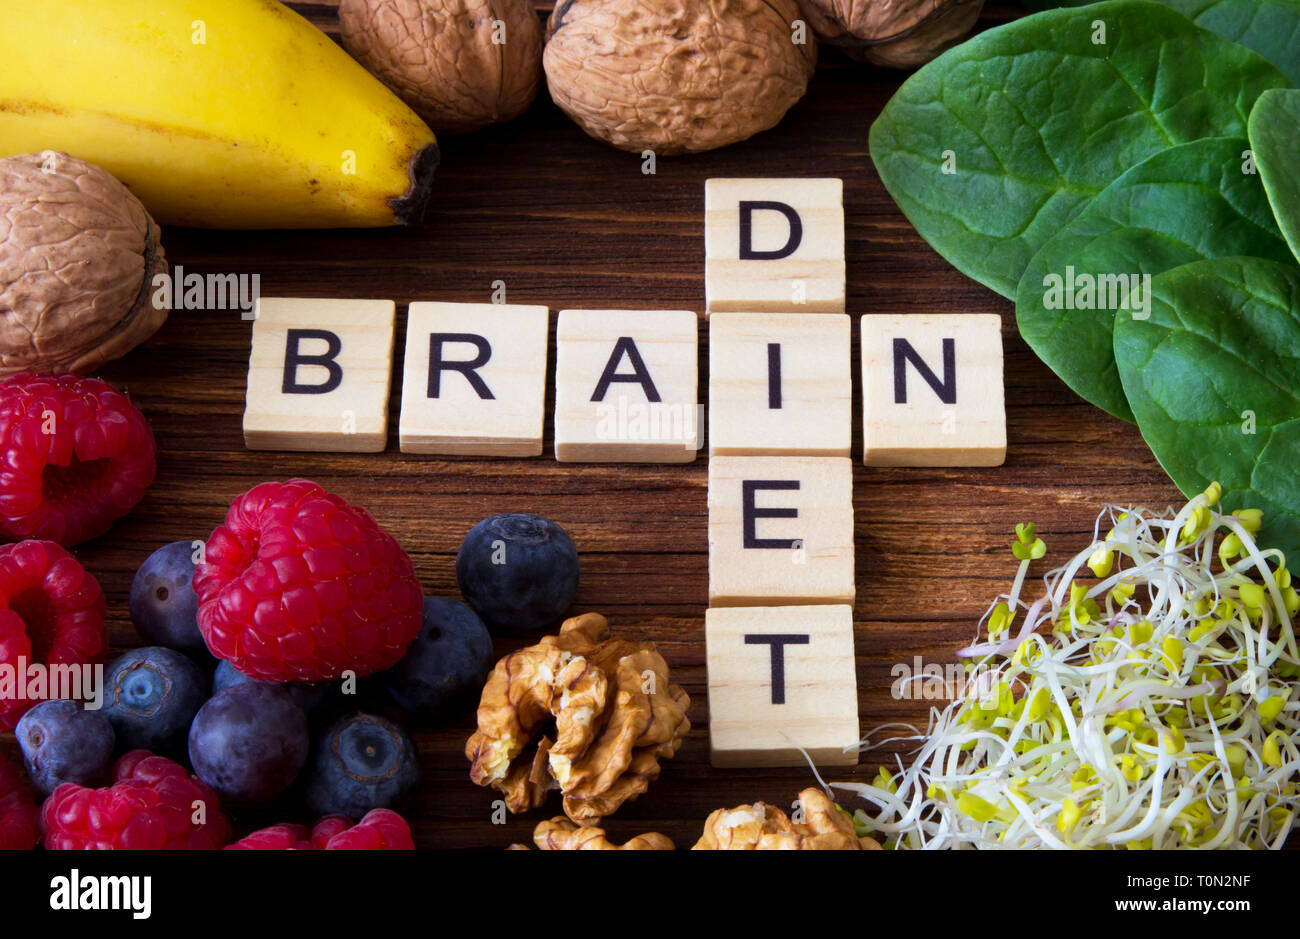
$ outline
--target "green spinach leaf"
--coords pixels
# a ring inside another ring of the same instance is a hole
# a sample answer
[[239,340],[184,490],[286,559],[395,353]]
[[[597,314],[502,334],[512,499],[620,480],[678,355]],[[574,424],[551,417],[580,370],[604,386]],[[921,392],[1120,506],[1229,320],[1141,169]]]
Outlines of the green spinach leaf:
[[1116,317],[1114,344],[1120,375],[1143,435],[1160,463],[1184,494],[1191,496],[1216,479],[1223,485],[1226,508],[1256,507],[1266,514],[1260,542],[1286,551],[1293,560],[1300,558],[1300,267],[1256,258],[1220,258],[1186,265],[1153,277],[1150,318]]
[[1300,174],[1300,94],[1300,90],[1272,90],[1258,99],[1249,121],[1249,136],[1260,175],[1278,223],[1296,258],[1300,260]]
[[1196,24],[1230,41],[1236,42],[1257,52],[1283,72],[1291,84],[1300,84],[1300,0],[1159,0],[1190,17]]
[[1161,149],[1207,136],[1244,136],[1249,109],[1262,90],[1286,85],[1283,75],[1255,53],[1203,31],[1178,12],[1150,0],[1111,0],[1086,7],[1049,11],[990,30],[945,53],[908,79],[871,127],[869,150],[884,184],[921,236],[962,272],[1011,298],[1031,256],[1084,205],[1126,170]]
[[[1300,84],[1300,0],[1158,0],[1189,17],[1198,25],[1230,41],[1238,43],[1257,52],[1281,70],[1292,84]],[[1021,0],[1022,6],[1032,11],[1085,5],[1089,0]]]
[[[1016,295],[1016,317],[1022,336],[1040,358],[1078,394],[1119,418],[1135,419],[1120,382],[1113,351],[1114,320],[1127,309],[1131,290],[1147,283],[1142,278],[1202,259],[1248,255],[1286,262],[1291,256],[1278,230],[1244,138],[1207,138],[1158,152],[1124,174],[1092,200],[1030,260]],[[1130,299],[1143,305],[1148,294],[1136,289]]]

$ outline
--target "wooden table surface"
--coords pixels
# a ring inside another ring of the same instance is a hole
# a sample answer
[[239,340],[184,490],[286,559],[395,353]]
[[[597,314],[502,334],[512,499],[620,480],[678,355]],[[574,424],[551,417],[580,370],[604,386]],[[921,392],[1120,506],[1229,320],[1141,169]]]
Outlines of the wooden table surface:
[[[719,152],[660,160],[656,176],[642,175],[640,159],[587,138],[545,96],[518,122],[446,141],[434,196],[423,225],[407,230],[231,233],[173,229],[163,232],[168,258],[188,271],[258,273],[265,296],[393,298],[399,304],[398,350],[404,342],[405,305],[412,300],[487,301],[493,280],[506,281],[509,302],[578,307],[704,309],[703,181],[712,176],[836,176],[845,180],[849,312],[997,313],[1004,323],[1008,449],[1006,465],[992,469],[871,469],[861,466],[861,411],[855,370],[856,651],[862,729],[897,720],[925,724],[924,704],[890,698],[891,666],[914,657],[949,663],[995,595],[1008,587],[1016,565],[1008,549],[1015,523],[1035,520],[1050,550],[1042,572],[1088,543],[1098,508],[1107,501],[1163,508],[1181,500],[1135,430],[1078,399],[1037,360],[1015,331],[1012,304],[956,272],[922,241],[883,189],[868,156],[868,127],[903,76],[826,52],[807,95],[776,129]],[[364,455],[255,453],[244,450],[240,428],[251,325],[234,312],[176,312],[155,339],[105,370],[103,377],[125,387],[150,420],[159,447],[158,480],[135,512],[76,553],[107,591],[113,652],[139,644],[125,602],[133,573],[151,550],[168,541],[207,537],[234,497],[263,480],[305,476],[368,508],[408,551],[428,594],[457,595],[453,557],[464,533],[481,517],[501,511],[538,512],[566,526],[582,554],[576,611],[605,612],[617,633],[655,641],[691,698],[689,739],[646,794],[611,818],[609,828],[619,837],[654,829],[689,847],[712,809],[761,799],[785,807],[814,779],[807,769],[717,770],[709,766],[703,617],[707,604],[706,457],[688,465],[561,465],[552,460],[549,418],[545,455],[536,459],[424,458],[401,455],[396,443],[401,361],[394,376],[388,451]],[[471,784],[463,749],[473,715],[443,725],[414,728],[424,778],[410,815],[419,847],[499,848],[528,839],[533,825],[559,808],[491,824],[492,792]],[[329,31],[334,31],[332,3],[290,4]],[[870,779],[883,753],[827,777]],[[701,400],[706,400],[707,330],[700,330]],[[988,9],[985,24],[1015,16],[1014,7]],[[500,641],[498,655],[519,644]]]

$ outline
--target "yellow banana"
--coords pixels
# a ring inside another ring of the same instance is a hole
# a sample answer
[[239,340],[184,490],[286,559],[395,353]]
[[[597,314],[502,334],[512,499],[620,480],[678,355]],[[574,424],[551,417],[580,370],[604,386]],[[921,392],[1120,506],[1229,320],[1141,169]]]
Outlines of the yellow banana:
[[439,157],[434,134],[405,104],[305,19],[274,0],[0,0],[0,156],[57,149],[100,165],[122,180],[162,223],[221,228],[370,227],[409,223],[421,217]]

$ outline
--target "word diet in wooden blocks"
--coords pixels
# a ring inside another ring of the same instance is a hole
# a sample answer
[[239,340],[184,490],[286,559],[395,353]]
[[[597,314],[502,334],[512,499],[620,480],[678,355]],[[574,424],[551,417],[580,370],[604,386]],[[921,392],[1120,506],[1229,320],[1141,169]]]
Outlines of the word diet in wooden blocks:
[[861,318],[861,358],[863,401],[864,463],[877,466],[1000,466],[1006,459],[1006,421],[1003,382],[1003,354],[1000,317],[995,314],[867,315]]
[[818,765],[856,765],[859,727],[852,615],[851,606],[829,606],[781,606],[734,609],[713,608],[706,611],[706,645],[711,761],[717,767],[806,766],[801,747]]
[[558,314],[555,420],[555,458],[561,462],[636,462],[687,463],[693,461],[700,446],[700,418],[698,402],[698,317],[689,311],[564,310]]
[[402,453],[535,457],[542,452],[549,316],[548,307],[477,303],[412,302],[409,307],[399,431]]
[[842,180],[786,178],[768,179],[716,179],[705,181],[706,290],[707,315],[725,311],[770,312],[843,313],[845,309],[845,234]]
[[381,452],[386,446],[390,374],[393,354],[395,303],[389,300],[260,298],[255,311],[243,426],[246,447],[256,450],[362,452]]
[[709,320],[709,451],[711,455],[744,455],[785,454],[849,457],[852,427],[851,398],[851,326],[848,314],[824,314],[717,313]]
[[852,483],[852,464],[849,458],[797,457],[724,457],[710,459],[708,488],[709,596],[710,606],[759,606],[780,603],[828,604],[853,602],[855,596]]

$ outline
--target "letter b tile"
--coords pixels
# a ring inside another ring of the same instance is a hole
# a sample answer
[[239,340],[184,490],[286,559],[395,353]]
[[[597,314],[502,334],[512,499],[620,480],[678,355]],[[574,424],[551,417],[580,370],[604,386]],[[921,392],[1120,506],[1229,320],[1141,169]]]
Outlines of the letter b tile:
[[709,519],[709,598],[711,606],[757,606],[775,604],[819,604],[852,603],[855,598],[852,481],[852,462],[848,457],[719,457],[710,459],[708,493]]
[[387,300],[262,298],[258,301],[253,330],[243,427],[246,447],[256,450],[339,452],[381,452],[386,446],[389,387],[393,353],[395,303]]
[[806,766],[800,747],[819,765],[856,765],[859,730],[852,610],[848,605],[711,608],[706,613],[706,635],[711,761],[717,767]]
[[842,180],[797,178],[741,179],[714,178],[706,181],[705,212],[707,315],[722,312],[844,313],[845,309],[845,234]]

